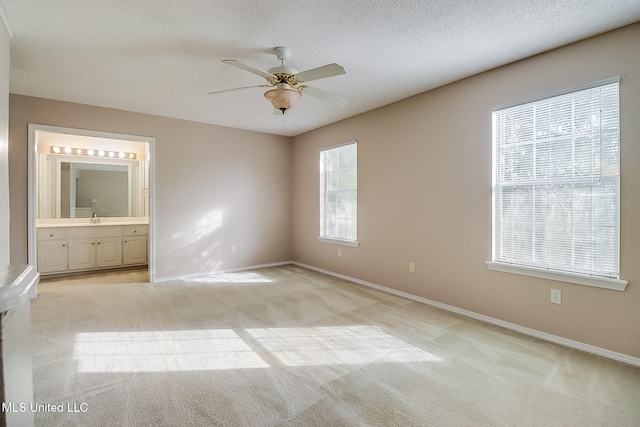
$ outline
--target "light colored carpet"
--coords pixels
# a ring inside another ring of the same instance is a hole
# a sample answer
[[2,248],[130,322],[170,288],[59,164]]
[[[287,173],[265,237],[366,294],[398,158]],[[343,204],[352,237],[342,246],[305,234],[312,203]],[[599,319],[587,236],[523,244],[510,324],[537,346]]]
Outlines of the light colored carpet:
[[38,426],[640,426],[640,369],[519,334],[295,266],[286,266],[151,285],[147,283],[112,284],[116,281],[135,278],[135,272],[122,276],[44,281],[39,285],[39,297],[32,302],[35,400],[39,404],[65,405],[63,412],[39,412],[34,415]]

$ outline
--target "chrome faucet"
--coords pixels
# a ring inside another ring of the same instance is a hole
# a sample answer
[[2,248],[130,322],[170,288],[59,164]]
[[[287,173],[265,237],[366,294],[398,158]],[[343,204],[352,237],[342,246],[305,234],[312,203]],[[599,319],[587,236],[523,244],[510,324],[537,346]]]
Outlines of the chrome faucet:
[[93,224],[99,224],[100,222],[100,218],[95,214],[97,213],[93,213],[90,219],[90,222]]

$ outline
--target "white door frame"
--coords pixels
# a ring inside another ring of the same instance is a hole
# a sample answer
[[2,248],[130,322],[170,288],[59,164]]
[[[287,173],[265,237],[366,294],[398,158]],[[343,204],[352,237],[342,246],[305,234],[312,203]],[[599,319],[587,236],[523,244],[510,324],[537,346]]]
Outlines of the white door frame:
[[155,138],[143,136],[122,134],[107,132],[34,124],[29,123],[28,128],[28,263],[37,267],[37,239],[36,220],[37,214],[36,210],[37,184],[37,165],[36,138],[39,131],[72,135],[124,140],[129,141],[147,143],[149,148],[149,182],[148,186],[149,206],[149,277],[150,283],[155,283],[155,199],[154,194],[155,184]]

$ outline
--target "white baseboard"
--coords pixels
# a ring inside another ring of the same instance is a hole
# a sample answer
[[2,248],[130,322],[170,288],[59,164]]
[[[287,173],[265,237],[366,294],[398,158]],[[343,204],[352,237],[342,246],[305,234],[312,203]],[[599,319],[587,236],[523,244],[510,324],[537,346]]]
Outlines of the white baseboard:
[[207,275],[211,275],[247,271],[262,268],[274,267],[293,264],[293,261],[283,261],[285,262],[280,262],[257,265],[247,266],[235,268],[227,269],[216,270],[207,272],[196,273],[162,278],[156,278],[153,283],[163,283],[173,281],[186,280],[196,278],[200,278]]
[[593,354],[640,367],[640,358],[638,358],[587,344],[557,336],[501,320],[460,308],[424,298],[362,280],[298,262],[290,262],[292,264],[329,275],[369,287],[411,300],[429,305],[462,315],[471,318],[519,332],[531,336]]

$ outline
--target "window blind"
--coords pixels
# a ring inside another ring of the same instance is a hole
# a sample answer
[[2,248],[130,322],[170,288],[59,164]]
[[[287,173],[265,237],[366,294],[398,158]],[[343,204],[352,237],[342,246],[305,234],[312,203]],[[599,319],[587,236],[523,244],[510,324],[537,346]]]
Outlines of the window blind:
[[493,261],[612,278],[619,278],[619,82],[614,82],[497,110],[493,114],[494,164]]

